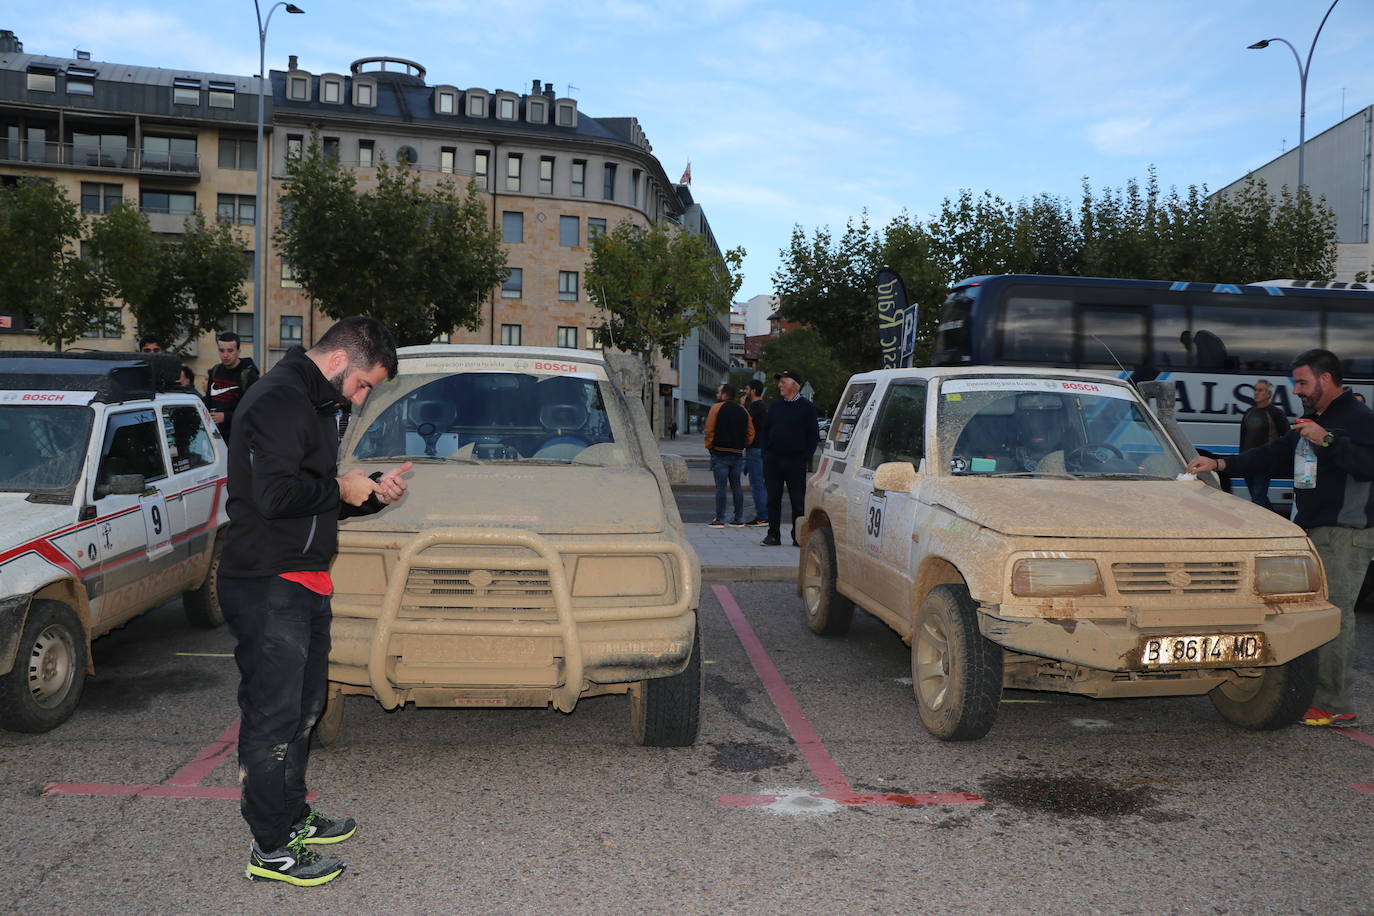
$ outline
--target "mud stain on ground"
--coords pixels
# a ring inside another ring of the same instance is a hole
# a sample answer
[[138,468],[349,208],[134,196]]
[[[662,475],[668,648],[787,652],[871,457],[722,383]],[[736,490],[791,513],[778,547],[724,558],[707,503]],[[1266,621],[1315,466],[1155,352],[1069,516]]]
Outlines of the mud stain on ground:
[[789,764],[795,759],[793,755],[781,752],[759,744],[739,742],[737,743],[715,743],[710,746],[715,750],[710,766],[719,771],[740,773],[753,772]]
[[1158,803],[1156,788],[1147,784],[1116,785],[1096,777],[1076,775],[1035,775],[1002,775],[989,777],[982,782],[980,793],[989,803],[1009,806],[1027,812],[1048,814],[1059,817],[1091,817],[1105,820],[1128,815],[1144,815]]
[[723,676],[713,674],[706,677],[705,682],[706,690],[725,710],[744,724],[756,730],[778,738],[790,739],[786,732],[774,725],[756,718],[745,709],[752,699],[748,691]]
[[209,672],[192,668],[176,668],[136,674],[122,673],[116,676],[96,676],[88,679],[83,691],[81,703],[83,707],[113,711],[126,711],[145,707],[156,696],[186,694],[223,685],[229,675]]

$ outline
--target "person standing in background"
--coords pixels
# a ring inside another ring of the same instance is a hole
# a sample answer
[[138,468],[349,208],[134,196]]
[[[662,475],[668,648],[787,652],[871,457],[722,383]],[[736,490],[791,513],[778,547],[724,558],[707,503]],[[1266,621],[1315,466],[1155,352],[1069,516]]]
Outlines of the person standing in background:
[[745,451],[755,438],[755,432],[748,411],[735,401],[735,387],[728,383],[722,383],[717,391],[717,402],[710,410],[705,424],[704,444],[710,456],[715,488],[715,515],[709,527],[725,528],[725,490],[727,482],[732,493],[734,514],[729,527],[745,527],[743,516],[743,494],[740,478]]
[[744,452],[744,472],[749,481],[754,507],[754,518],[747,523],[751,527],[767,527],[769,518],[768,488],[763,470],[763,453],[762,444],[766,438],[767,410],[762,397],[764,385],[761,379],[749,379],[744,392],[745,404],[753,424],[755,435],[754,443]]
[[761,546],[779,546],[782,491],[786,486],[791,514],[791,543],[796,546],[796,519],[805,514],[805,482],[810,460],[819,441],[818,415],[813,403],[799,393],[803,379],[796,373],[789,369],[775,375],[781,396],[769,406],[766,419],[767,435],[764,445],[763,464],[769,498],[768,531]]
[[220,362],[207,372],[206,389],[206,401],[213,421],[218,427],[225,441],[229,441],[233,415],[241,399],[248,389],[259,378],[259,371],[251,358],[240,357],[240,336],[233,332],[225,331],[217,335],[217,346]]
[[[1269,381],[1261,379],[1254,384],[1255,402],[1241,417],[1239,451],[1244,452],[1271,442],[1283,435],[1288,430],[1288,420],[1282,409],[1272,404],[1273,388]],[[1269,509],[1273,509],[1268,496],[1271,476],[1257,473],[1245,478],[1251,501],[1255,504]]]

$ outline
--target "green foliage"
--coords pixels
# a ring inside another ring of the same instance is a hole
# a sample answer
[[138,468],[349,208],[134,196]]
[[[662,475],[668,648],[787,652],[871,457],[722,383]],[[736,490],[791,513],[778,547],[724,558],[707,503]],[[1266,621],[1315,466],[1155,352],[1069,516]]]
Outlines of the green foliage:
[[761,352],[760,365],[768,380],[765,397],[771,399],[779,395],[777,383],[772,377],[777,373],[790,369],[801,375],[813,388],[812,400],[822,416],[831,415],[851,372],[836,357],[819,331],[810,328],[799,328],[765,342]]
[[797,225],[773,280],[782,316],[817,329],[849,372],[867,370],[880,364],[874,277],[881,266],[892,266],[904,280],[909,300],[921,304],[916,365],[925,364],[944,295],[952,285],[973,276],[1014,273],[1248,283],[1280,278],[1331,279],[1336,257],[1335,217],[1323,202],[1285,188],[1274,194],[1260,181],[1250,181],[1231,195],[1209,197],[1205,187],[1162,193],[1152,168],[1143,186],[1133,178],[1122,189],[1094,191],[1086,181],[1078,205],[1045,194],[1013,204],[986,191],[977,196],[966,190],[943,202],[939,212],[922,222],[902,213],[880,230],[870,228],[866,212],[836,241],[826,226],[807,233]]
[[0,187],[0,280],[0,310],[32,316],[40,339],[58,349],[103,319],[104,290],[99,275],[77,254],[77,244],[86,227],[78,208],[54,182],[25,177],[12,186]]
[[150,229],[147,217],[131,205],[121,204],[94,222],[89,243],[109,294],[121,298],[129,308],[139,331],[157,333],[168,345],[168,350],[181,351],[200,335],[217,330],[227,316],[245,305],[243,241],[229,224],[208,221],[200,211],[187,218],[183,234],[175,241],[161,241]]
[[499,233],[491,227],[489,209],[471,186],[461,190],[447,178],[432,189],[421,188],[418,172],[381,162],[375,188],[359,194],[354,175],[323,153],[315,136],[307,149],[287,163],[288,179],[283,202],[284,218],[274,237],[283,257],[293,265],[298,279],[325,314],[336,319],[356,314],[373,316],[389,327],[400,345],[424,344],[459,327],[474,330],[482,325],[482,306],[492,290],[505,279],[508,271]]
[[689,333],[726,313],[742,281],[743,248],[735,248],[718,257],[702,236],[659,223],[646,229],[627,220],[591,239],[591,259],[585,274],[585,286],[592,301],[607,312],[605,324],[596,330],[599,343],[626,351],[640,353],[647,364],[655,351],[668,360]]

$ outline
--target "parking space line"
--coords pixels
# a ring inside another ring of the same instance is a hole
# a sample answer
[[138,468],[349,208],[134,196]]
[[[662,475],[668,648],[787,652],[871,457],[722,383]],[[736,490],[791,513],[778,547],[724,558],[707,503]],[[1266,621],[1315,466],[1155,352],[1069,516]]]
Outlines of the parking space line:
[[[844,806],[902,806],[978,804],[984,800],[972,793],[857,793],[829,754],[751,626],[728,587],[714,584],[712,590],[748,656],[755,671],[822,791],[814,797],[829,800]],[[780,794],[718,796],[717,804],[724,807],[748,807],[770,805],[786,797]]]

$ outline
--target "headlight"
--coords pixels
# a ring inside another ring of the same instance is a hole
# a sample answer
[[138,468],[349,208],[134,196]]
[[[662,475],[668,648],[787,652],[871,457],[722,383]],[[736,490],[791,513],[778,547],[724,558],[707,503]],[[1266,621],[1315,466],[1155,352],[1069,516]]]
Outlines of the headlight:
[[1275,595],[1313,593],[1320,589],[1320,579],[1316,563],[1311,556],[1281,556],[1257,557],[1255,565],[1256,591],[1262,595]]
[[1100,595],[1104,594],[1103,584],[1095,561],[1086,559],[1035,558],[1018,560],[1014,567],[1012,579],[1012,590],[1015,595],[1027,597],[1072,596]]

